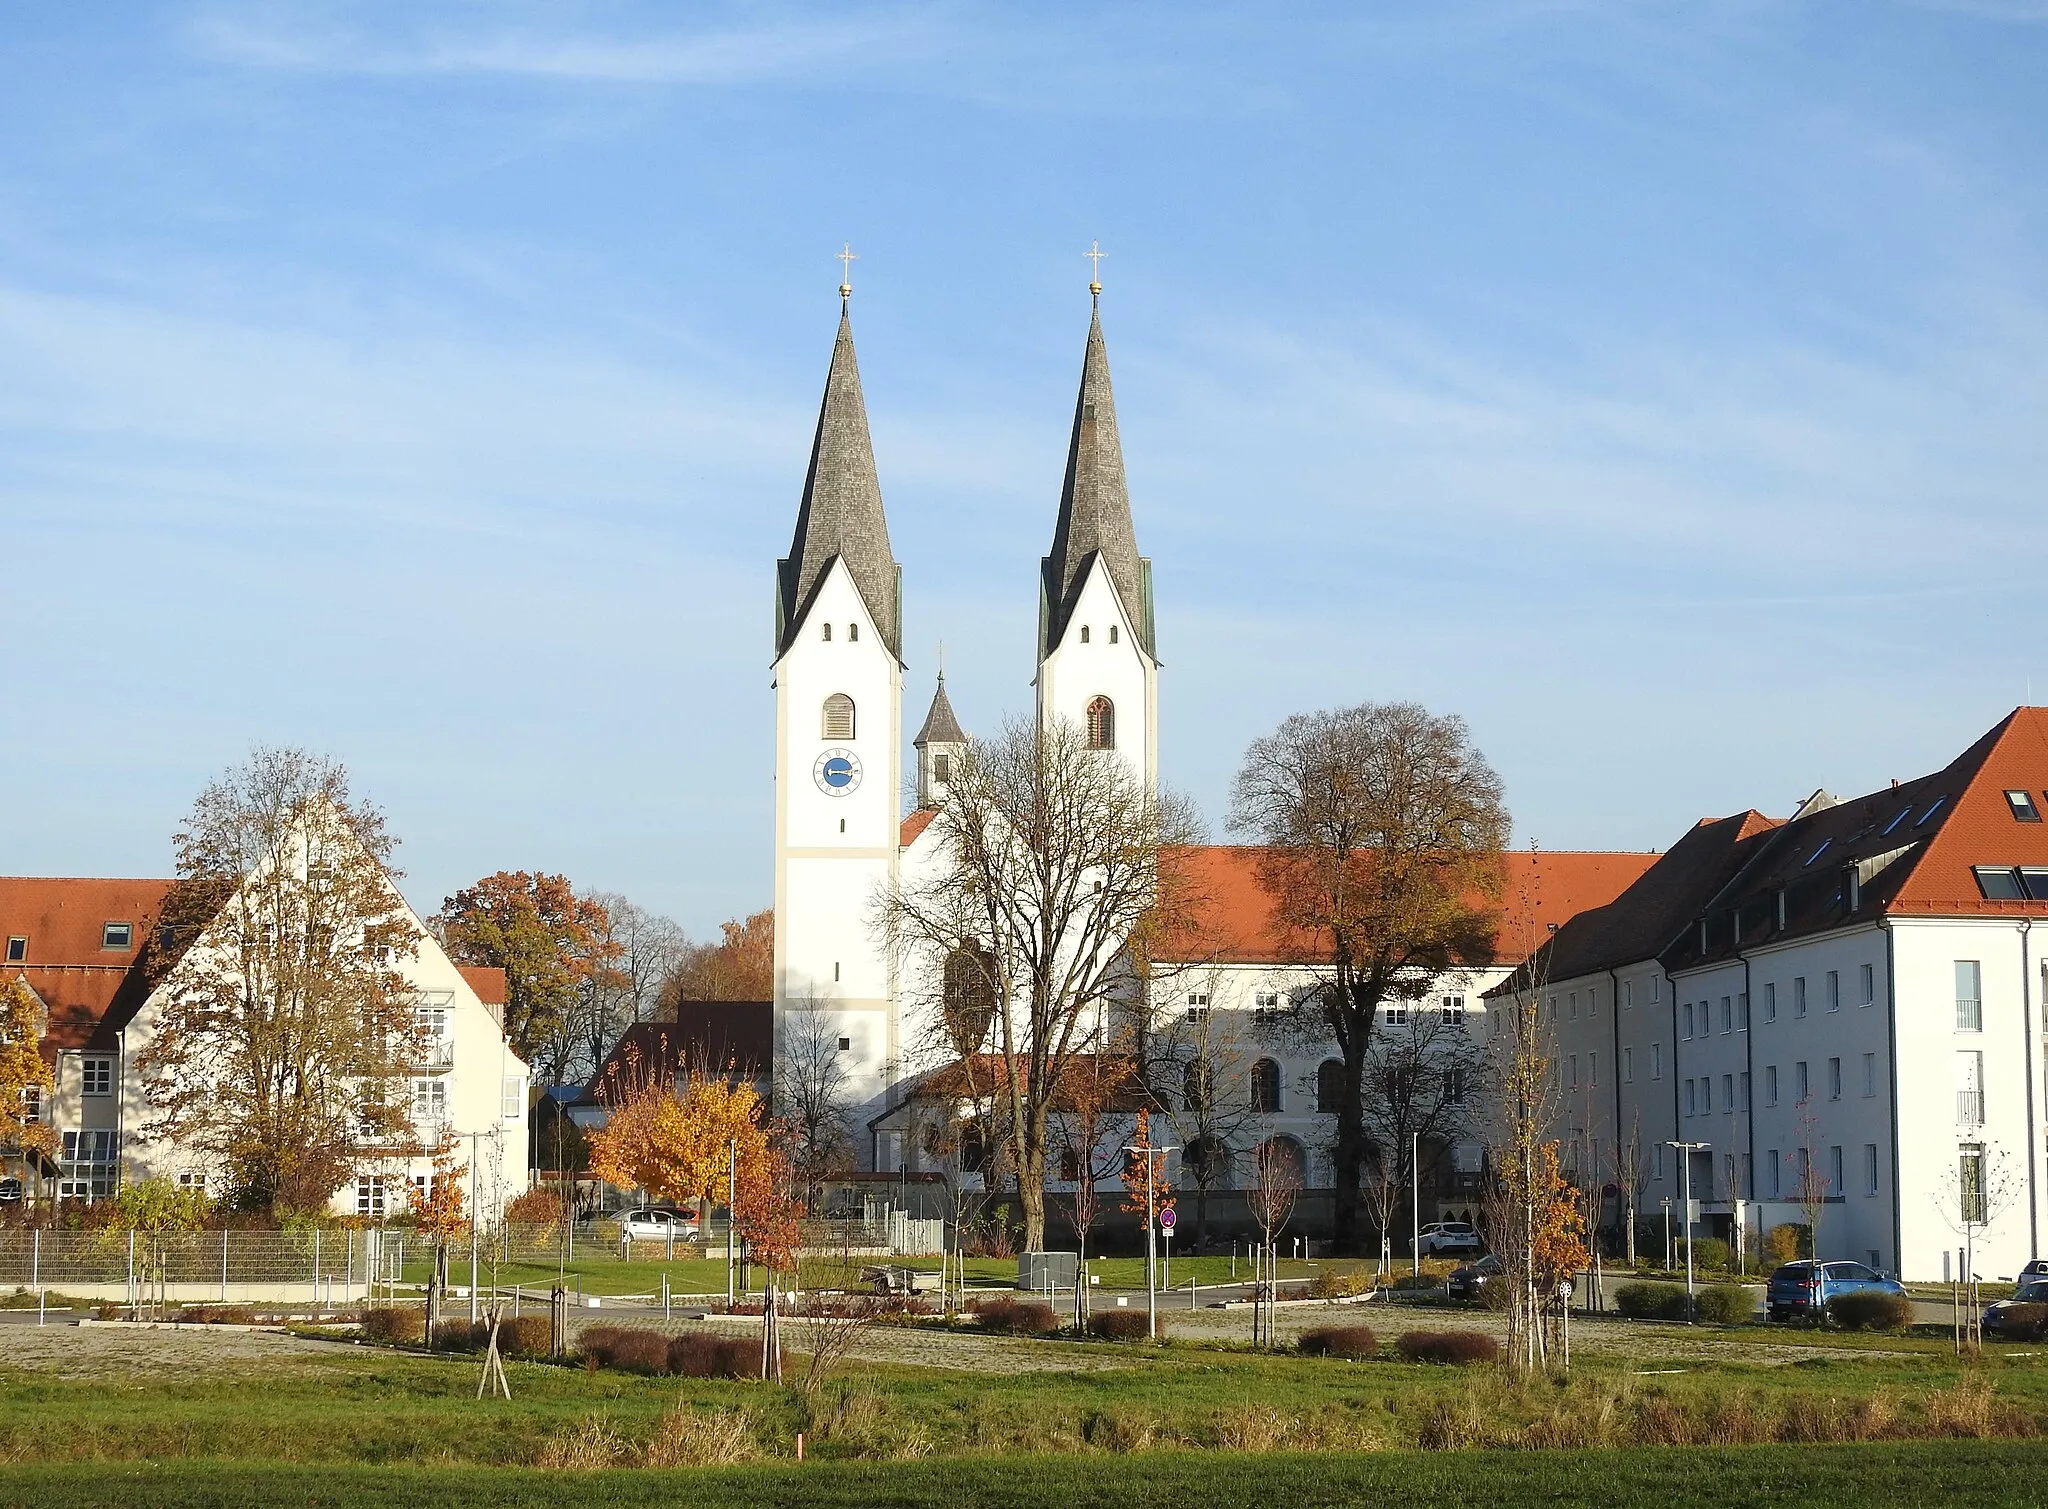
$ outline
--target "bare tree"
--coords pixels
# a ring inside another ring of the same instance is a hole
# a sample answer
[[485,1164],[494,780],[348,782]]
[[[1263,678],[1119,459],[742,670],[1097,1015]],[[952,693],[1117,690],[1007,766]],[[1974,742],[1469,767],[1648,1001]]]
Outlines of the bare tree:
[[579,984],[578,999],[569,1019],[569,1056],[576,1065],[575,1077],[586,1079],[601,1065],[627,1027],[663,1017],[661,990],[693,949],[686,932],[673,919],[651,912],[618,893],[594,893],[587,898],[603,909],[604,919],[597,929],[605,966],[585,977]]
[[1213,1190],[1229,1188],[1233,1182],[1239,1148],[1259,1121],[1250,1093],[1251,1053],[1229,1017],[1196,1005],[1181,1013],[1162,1015],[1147,1038],[1148,1080],[1179,1141],[1182,1178],[1194,1186],[1195,1202],[1191,1255],[1207,1240],[1208,1197]]
[[1372,1147],[1365,1118],[1367,1062],[1382,1004],[1420,998],[1436,974],[1491,960],[1500,913],[1502,847],[1509,824],[1499,779],[1470,742],[1462,719],[1432,715],[1415,704],[1365,704],[1291,718],[1248,749],[1234,786],[1231,827],[1265,846],[1258,872],[1282,923],[1300,940],[1293,960],[1318,972],[1322,986],[1298,1021],[1316,1040],[1336,1042],[1344,1067],[1335,1141],[1335,1237],[1346,1248],[1358,1244],[1362,1175]]
[[1640,1111],[1633,1117],[1627,1137],[1616,1137],[1610,1148],[1614,1181],[1620,1193],[1620,1214],[1624,1228],[1624,1252],[1627,1263],[1634,1265],[1637,1255],[1637,1227],[1643,1195],[1647,1185],[1647,1172],[1641,1137]]
[[377,811],[353,798],[343,766],[302,750],[261,748],[202,791],[175,839],[179,876],[157,921],[163,984],[160,1009],[141,1024],[137,1062],[150,1115],[145,1135],[182,1143],[225,1170],[233,1200],[247,1207],[319,1208],[361,1166],[418,1148],[408,1098],[386,1092],[403,1084],[424,1043],[415,1018],[415,993],[394,965],[416,951],[420,931],[387,868],[393,844]]
[[[1820,1222],[1830,1196],[1831,1184],[1826,1170],[1822,1167],[1819,1124],[1810,1096],[1800,1098],[1796,1105],[1795,1136],[1798,1145],[1784,1155],[1792,1165],[1794,1203],[1799,1205],[1805,1218],[1810,1257],[1821,1257],[1819,1238]],[[1691,1214],[1686,1212],[1686,1238],[1691,1241]]]
[[1385,1226],[1409,1203],[1420,1173],[1436,1174],[1451,1147],[1471,1134],[1485,1067],[1484,1055],[1463,1023],[1461,1011],[1419,1004],[1399,1009],[1377,1031],[1367,1051],[1360,1116],[1372,1155],[1367,1201],[1377,1209],[1383,1259],[1390,1249]]
[[1264,1139],[1252,1153],[1252,1185],[1248,1193],[1248,1207],[1261,1232],[1259,1275],[1255,1292],[1264,1315],[1255,1314],[1255,1343],[1270,1346],[1273,1341],[1272,1305],[1276,1297],[1278,1251],[1276,1237],[1292,1214],[1305,1180],[1302,1149],[1289,1138],[1276,1135]]
[[[956,763],[947,799],[928,828],[938,856],[928,875],[900,883],[877,904],[876,927],[905,977],[944,982],[958,969],[974,974],[991,1011],[991,1035],[1027,1249],[1043,1245],[1049,1119],[1074,1058],[1105,1046],[1119,1012],[1136,1011],[1156,958],[1177,952],[1157,945],[1186,924],[1177,882],[1159,863],[1161,848],[1194,842],[1200,833],[1184,800],[1148,788],[1116,752],[1093,749],[1072,722],[1056,720],[1043,726],[1011,722],[993,740],[972,742]],[[935,1009],[924,1050],[953,1048],[958,1036]]]
[[1085,1270],[1091,1233],[1102,1209],[1102,1182],[1115,1176],[1123,1163],[1121,1128],[1128,1119],[1127,1105],[1142,1082],[1134,1056],[1119,1045],[1104,1051],[1077,1056],[1069,1067],[1055,1131],[1063,1181],[1074,1185],[1069,1202],[1069,1219],[1076,1238],[1079,1279],[1075,1301],[1077,1321],[1085,1325],[1089,1307]]
[[816,1216],[823,1182],[853,1166],[852,1090],[839,1048],[837,1019],[812,996],[785,1011],[778,1032],[773,1088],[775,1117],[784,1129],[791,1170],[801,1190],[807,1215]]

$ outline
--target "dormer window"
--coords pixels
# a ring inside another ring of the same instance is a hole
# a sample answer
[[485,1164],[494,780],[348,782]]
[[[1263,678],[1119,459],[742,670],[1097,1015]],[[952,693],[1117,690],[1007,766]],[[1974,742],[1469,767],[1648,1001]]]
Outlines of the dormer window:
[[104,950],[128,951],[132,946],[133,924],[125,921],[108,921],[103,924],[102,946]]
[[2007,790],[2004,794],[2015,820],[2023,822],[2042,822],[2041,813],[2029,791],[2025,790]]
[[11,936],[6,941],[5,959],[9,963],[20,963],[25,961],[28,941],[27,936]]

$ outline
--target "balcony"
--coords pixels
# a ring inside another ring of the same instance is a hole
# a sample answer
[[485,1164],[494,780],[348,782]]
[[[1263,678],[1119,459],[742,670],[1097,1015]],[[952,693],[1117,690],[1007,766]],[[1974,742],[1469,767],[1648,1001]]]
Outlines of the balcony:
[[425,1043],[418,1057],[418,1073],[435,1074],[450,1072],[454,1063],[453,1040],[442,1038],[430,1038]]
[[1958,1126],[1974,1128],[1983,1126],[1985,1122],[1984,1096],[1982,1091],[1965,1090],[1956,1092],[1956,1113]]

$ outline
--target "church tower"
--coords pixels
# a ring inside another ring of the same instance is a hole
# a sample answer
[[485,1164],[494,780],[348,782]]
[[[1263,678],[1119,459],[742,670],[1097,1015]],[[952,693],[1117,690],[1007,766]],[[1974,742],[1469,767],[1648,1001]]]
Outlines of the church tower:
[[776,718],[774,1009],[778,1036],[792,1011],[805,1014],[806,1027],[834,1039],[856,1108],[882,1099],[899,1055],[891,969],[870,928],[871,903],[896,874],[899,846],[901,679],[900,569],[892,554],[878,481],[842,283],[842,309],[792,545],[778,568],[774,678]]
[[944,674],[942,670],[938,677],[937,690],[923,725],[913,741],[917,762],[916,794],[918,809],[935,809],[942,805],[958,762],[966,753],[968,738],[960,726],[946,692]]
[[1037,698],[1041,726],[1062,717],[1084,731],[1091,746],[1119,750],[1149,786],[1157,782],[1157,674],[1151,565],[1137,550],[1099,309],[1100,283],[1091,283],[1092,311],[1052,553],[1042,560]]

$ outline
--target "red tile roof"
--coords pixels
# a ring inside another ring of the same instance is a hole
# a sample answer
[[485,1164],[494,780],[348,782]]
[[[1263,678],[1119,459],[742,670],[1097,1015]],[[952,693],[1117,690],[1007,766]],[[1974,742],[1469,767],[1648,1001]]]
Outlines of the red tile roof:
[[[1206,846],[1169,851],[1168,860],[1193,895],[1196,915],[1193,932],[1200,939],[1204,957],[1218,962],[1275,963],[1314,958],[1313,939],[1282,928],[1275,917],[1273,900],[1258,878],[1259,848],[1247,846]],[[1503,916],[1494,953],[1500,963],[1518,963],[1548,932],[1548,926],[1612,901],[1656,863],[1657,856],[1646,853],[1512,851],[1504,856]]]
[[458,970],[483,1005],[490,1006],[503,1006],[507,1002],[508,990],[506,972],[502,967],[458,965]]
[[936,810],[927,808],[915,811],[903,819],[900,827],[899,846],[907,849],[925,829],[936,815]]
[[[0,938],[26,938],[25,958],[9,964],[0,953],[0,972],[25,979],[49,1009],[45,1051],[102,1045],[140,1004],[147,991],[137,965],[171,881],[164,879],[0,877]],[[103,925],[111,921],[132,923],[129,947],[123,951],[103,948]]]
[[2036,811],[2048,816],[2048,708],[2020,707],[2013,712],[1950,768],[1974,766],[1886,909],[1892,914],[1957,916],[2048,915],[2048,900],[1990,900],[1984,897],[1972,871],[1975,866],[2048,866],[2048,822],[2019,822],[2005,794],[2008,790],[2028,791]]

